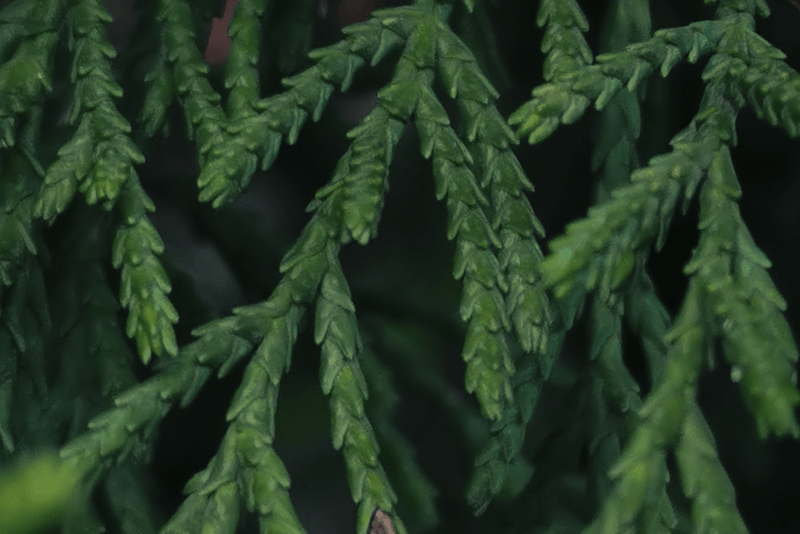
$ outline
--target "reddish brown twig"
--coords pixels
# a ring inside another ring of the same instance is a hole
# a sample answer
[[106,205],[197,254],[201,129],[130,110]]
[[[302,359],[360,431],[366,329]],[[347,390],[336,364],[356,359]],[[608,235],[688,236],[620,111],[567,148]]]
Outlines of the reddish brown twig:
[[[231,43],[227,31],[228,26],[232,18],[238,0],[226,0],[222,17],[213,19],[210,33],[203,58],[208,64],[216,66],[225,62]],[[378,6],[378,0],[342,0],[337,8],[338,21],[341,26],[345,26],[366,20],[369,16],[370,12]],[[321,0],[318,12],[323,16],[327,15],[328,7],[327,0]]]
[[213,18],[212,23],[211,30],[204,55],[204,60],[211,65],[219,65],[225,62],[231,43],[227,31],[228,26],[232,18],[238,0],[226,0],[222,18]]

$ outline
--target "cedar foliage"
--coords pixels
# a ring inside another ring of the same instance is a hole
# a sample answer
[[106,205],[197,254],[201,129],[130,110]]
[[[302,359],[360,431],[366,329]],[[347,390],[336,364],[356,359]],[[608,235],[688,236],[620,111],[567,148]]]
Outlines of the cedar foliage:
[[[738,115],[745,107],[794,138],[800,127],[800,78],[781,52],[755,32],[755,18],[770,15],[764,0],[719,0],[711,19],[653,31],[647,0],[608,1],[600,51],[589,47],[587,18],[576,0],[540,0],[536,24],[542,29],[543,77],[523,104],[506,114],[497,105],[503,78],[484,1],[421,1],[375,11],[368,21],[348,26],[337,43],[309,51],[313,4],[240,0],[229,28],[232,46],[223,74],[213,73],[202,59],[198,36],[214,5],[186,0],[141,0],[150,36],[119,57],[107,37],[108,13],[100,0],[18,0],[0,11],[0,463],[0,531],[26,533],[58,520],[62,532],[234,533],[247,514],[256,516],[259,532],[305,533],[290,497],[290,475],[275,448],[279,390],[305,330],[319,348],[319,386],[329,402],[331,445],[341,453],[360,534],[378,507],[391,516],[398,534],[444,528],[451,519],[436,506],[437,488],[416,461],[413,447],[391,421],[392,405],[416,390],[438,399],[475,461],[461,491],[477,517],[489,510],[512,532],[655,533],[666,532],[747,533],[696,394],[699,377],[719,353],[727,362],[760,436],[798,436],[796,370],[798,352],[784,313],[786,305],[767,272],[770,262],[754,241],[738,207],[742,192],[733,159]],[[392,74],[377,93],[378,103],[354,128],[329,180],[312,196],[304,228],[280,261],[280,276],[264,298],[198,325],[185,340],[178,311],[192,307],[171,297],[176,274],[151,216],[155,206],[138,172],[157,140],[180,128],[197,147],[197,200],[182,198],[183,206],[205,203],[224,211],[247,192],[255,172],[268,170],[310,123],[321,120],[333,93],[347,91],[360,71],[389,62]],[[400,140],[415,134],[447,217],[444,232],[455,248],[451,274],[459,281],[464,388],[478,403],[463,402],[429,361],[425,336],[444,335],[411,311],[360,318],[339,256],[345,246],[375,240]],[[161,525],[143,466],[151,459],[159,425],[173,408],[190,406],[205,384],[236,371],[241,378],[226,406],[226,429],[211,460],[185,484],[185,500]],[[516,158],[530,144],[544,144],[559,128],[586,119],[593,107],[596,130],[591,163],[595,181],[590,210],[549,241],[531,205],[536,174]],[[640,162],[644,88],[653,78],[702,60],[703,96],[691,121],[672,137],[669,150]],[[674,318],[667,310],[649,273],[648,260],[663,248],[678,208],[699,207],[698,240],[684,271],[689,283]],[[563,388],[573,400],[562,424],[537,425],[536,447],[526,446],[538,402],[547,388]],[[560,364],[568,332],[588,327],[587,354],[577,373]],[[583,460],[562,460],[560,448],[570,439]],[[12,469],[9,463],[36,451],[38,460]],[[635,356],[646,371],[641,377],[630,366]],[[126,70],[147,74],[138,85]],[[44,491],[42,477],[58,482]],[[623,341],[629,331],[639,348]]]

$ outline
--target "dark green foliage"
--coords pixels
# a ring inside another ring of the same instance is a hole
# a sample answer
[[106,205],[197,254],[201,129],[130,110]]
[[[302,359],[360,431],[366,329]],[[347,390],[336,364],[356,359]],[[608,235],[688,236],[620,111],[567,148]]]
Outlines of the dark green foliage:
[[[606,8],[598,51],[588,45],[589,20],[576,0],[540,0],[538,9],[544,81],[506,118],[497,101],[512,78],[503,70],[486,2],[417,0],[410,5],[376,10],[367,21],[344,28],[341,41],[311,51],[314,2],[239,1],[228,31],[232,42],[224,72],[208,67],[198,47],[199,24],[212,4],[175,0],[142,3],[151,38],[130,61],[148,65],[138,108],[119,82],[117,54],[106,33],[111,17],[100,0],[18,0],[0,11],[0,533],[24,534],[58,520],[64,533],[235,533],[246,517],[256,517],[260,533],[305,533],[290,496],[290,475],[276,447],[279,392],[305,328],[319,349],[319,386],[328,403],[332,448],[341,452],[358,534],[362,534],[378,506],[392,518],[397,533],[430,531],[450,522],[435,500],[446,492],[417,460],[414,442],[392,423],[393,406],[418,393],[440,408],[473,468],[453,484],[476,516],[495,504],[510,532],[580,532],[594,534],[689,532],[731,534],[748,532],[697,397],[698,382],[720,346],[760,436],[798,436],[797,348],[784,312],[787,305],[767,272],[771,263],[756,244],[740,212],[741,188],[731,153],[737,142],[737,118],[744,107],[794,137],[800,132],[800,77],[780,51],[755,32],[755,16],[770,14],[764,1],[718,1],[714,18],[653,32],[648,0],[611,0]],[[330,178],[308,203],[309,219],[280,262],[278,282],[260,300],[193,329],[191,343],[181,339],[166,247],[150,215],[156,208],[137,171],[148,149],[180,115],[197,151],[197,202],[226,209],[247,191],[254,173],[274,165],[284,144],[295,145],[309,120],[322,121],[334,92],[348,90],[358,74],[382,62],[393,61],[393,76],[377,90],[377,105],[346,133],[349,141]],[[459,397],[440,371],[430,338],[446,335],[413,310],[400,319],[378,309],[361,316],[340,255],[347,244],[366,245],[376,238],[397,154],[408,125],[413,125],[447,220],[441,231],[455,246],[451,275],[462,285],[459,306],[463,384],[476,406]],[[140,464],[150,462],[158,426],[174,406],[189,407],[214,373],[221,380],[241,365],[244,371],[225,412],[225,432],[214,455],[185,485],[182,504],[162,522]],[[582,120],[591,106],[597,111],[590,168],[596,181],[589,211],[550,241],[531,204],[538,169],[523,168],[519,138],[539,145],[562,127]],[[655,77],[704,58],[702,99],[690,122],[669,140],[669,150],[639,163],[646,89]],[[680,210],[699,205],[698,241],[684,269],[689,284],[674,320],[659,297],[648,264],[663,248]],[[586,357],[577,365],[559,360],[584,311],[589,329]],[[535,416],[549,389],[568,393],[562,421],[538,423]],[[7,462],[50,447],[60,451],[9,471]],[[277,94],[263,95],[264,72],[287,74]],[[52,120],[51,99],[67,104],[66,120]],[[38,476],[53,476],[59,490],[43,491]],[[632,368],[630,352],[641,354],[643,373]],[[626,331],[638,342],[639,353],[627,345]]]

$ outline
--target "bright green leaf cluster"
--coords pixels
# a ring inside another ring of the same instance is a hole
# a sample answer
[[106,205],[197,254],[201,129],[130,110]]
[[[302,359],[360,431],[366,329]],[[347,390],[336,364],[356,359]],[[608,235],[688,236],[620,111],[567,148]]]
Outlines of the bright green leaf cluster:
[[[276,145],[280,145],[280,136],[270,136],[263,121],[258,121],[259,88],[259,73],[257,67],[259,54],[261,27],[259,20],[266,6],[266,0],[242,0],[237,5],[228,30],[231,40],[231,46],[226,64],[225,87],[230,89],[227,102],[229,116],[221,131],[221,140],[226,144],[219,146],[211,146],[209,151],[201,148],[201,161],[207,157],[207,162],[198,178],[198,184],[201,188],[200,201],[212,200],[215,208],[231,200],[235,196],[222,197],[232,193],[221,188],[227,183],[233,182],[237,187],[232,194],[237,195],[248,183],[257,166],[259,148],[253,144],[252,139],[273,139],[261,146],[269,151]],[[198,128],[219,127],[219,125],[208,125],[203,116],[198,123]],[[266,168],[266,160],[261,166]]]
[[[320,381],[323,393],[330,396],[332,434],[334,447],[342,450],[346,464],[348,479],[354,501],[359,504],[358,523],[365,528],[371,514],[379,506],[387,513],[392,513],[396,496],[378,459],[379,448],[371,426],[364,413],[364,402],[368,395],[365,381],[357,359],[362,346],[348,285],[338,263],[337,254],[341,242],[348,241],[352,236],[345,230],[347,217],[345,210],[349,200],[372,181],[368,174],[348,180],[340,173],[317,196],[323,199],[311,204],[317,211],[296,245],[284,258],[281,269],[289,280],[308,288],[304,296],[316,295],[315,342],[321,346]],[[353,152],[352,148],[343,158],[339,168],[346,168]],[[342,227],[342,234],[330,233],[324,228]],[[395,518],[395,525],[399,532],[404,530],[399,519]]]
[[[187,486],[186,491],[201,496],[208,494],[208,490],[233,481],[237,484],[237,494],[243,499],[247,509],[258,513],[262,531],[304,532],[288,497],[289,477],[283,464],[272,447],[275,431],[274,419],[281,376],[288,368],[299,325],[303,315],[303,307],[292,304],[290,282],[285,278],[266,303],[236,310],[242,336],[251,339],[262,338],[254,358],[248,363],[242,382],[228,409],[227,418],[231,423],[221,448],[206,470],[198,474]],[[183,531],[191,526],[191,511],[201,504],[193,504],[191,495],[184,505],[188,512],[174,523],[175,531]],[[212,513],[216,502],[208,499],[201,501],[203,513]],[[226,374],[233,362],[229,361],[220,368],[220,376]]]
[[337,199],[336,204],[342,212],[336,215],[344,224],[348,237],[363,245],[377,235],[377,227],[384,201],[384,197],[388,189],[388,173],[394,149],[403,132],[405,125],[403,121],[391,115],[386,109],[396,110],[393,93],[382,93],[379,106],[363,119],[360,124],[348,133],[348,137],[354,139],[348,151],[339,161],[330,184],[320,190],[309,208],[314,209],[326,198],[338,191],[342,191],[342,199]]
[[117,231],[113,246],[112,261],[115,268],[121,269],[120,302],[130,310],[126,330],[127,335],[135,340],[142,360],[147,364],[153,352],[160,356],[164,352],[173,356],[177,354],[178,349],[172,324],[177,322],[178,314],[167,296],[171,290],[171,283],[157,257],[163,251],[164,245],[155,228],[147,217],[147,212],[155,209],[136,178],[132,177],[126,184],[119,204],[123,223]]
[[552,319],[547,297],[536,274],[540,269],[542,253],[536,239],[544,237],[544,229],[535,215],[524,193],[534,189],[510,147],[518,142],[493,103],[498,94],[481,73],[474,57],[469,50],[450,29],[443,25],[439,29],[437,48],[439,74],[450,96],[456,99],[465,118],[465,133],[474,168],[480,179],[481,188],[490,192],[491,226],[497,233],[501,243],[499,261],[508,281],[508,312],[521,345],[525,351],[543,353],[547,346],[547,325]]
[[74,504],[74,499],[79,477],[74,469],[51,452],[37,457],[27,463],[10,470],[6,467],[0,475],[0,532],[7,534],[35,534],[44,528],[52,526],[68,507]]
[[[284,277],[269,300],[250,311],[238,310],[239,323],[253,341],[263,336],[255,358],[248,366],[241,385],[228,411],[228,420],[233,422],[227,433],[236,444],[222,447],[208,468],[197,476],[187,489],[192,494],[169,525],[176,531],[191,527],[197,516],[205,517],[219,506],[232,506],[217,489],[237,480],[247,508],[258,512],[263,530],[280,529],[289,532],[304,532],[288,499],[289,476],[271,445],[274,435],[274,420],[280,377],[288,368],[303,309],[300,305],[317,297],[317,327],[315,338],[324,347],[321,380],[324,393],[331,395],[334,441],[336,448],[343,447],[354,499],[362,504],[361,517],[368,516],[377,505],[389,513],[396,498],[377,460],[377,448],[363,410],[366,387],[354,357],[359,341],[347,284],[340,270],[331,275],[331,266],[342,243],[354,238],[364,244],[375,233],[386,186],[386,178],[393,148],[400,136],[402,123],[390,117],[383,107],[378,107],[351,136],[356,140],[342,159],[330,184],[320,190],[309,209],[317,211],[280,265]],[[342,232],[330,232],[333,227],[342,227]]]

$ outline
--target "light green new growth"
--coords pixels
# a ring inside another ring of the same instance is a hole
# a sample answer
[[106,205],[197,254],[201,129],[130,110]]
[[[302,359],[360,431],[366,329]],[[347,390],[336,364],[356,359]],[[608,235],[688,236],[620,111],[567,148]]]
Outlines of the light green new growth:
[[[453,17],[479,17],[481,0],[417,0],[411,5],[374,11],[368,21],[345,27],[340,42],[308,52],[308,65],[293,57],[313,28],[295,12],[281,65],[293,67],[278,94],[261,95],[266,30],[276,1],[240,0],[229,28],[231,47],[224,71],[225,107],[196,44],[196,23],[191,0],[154,0],[146,6],[152,13],[146,93],[130,119],[117,106],[124,94],[113,69],[117,55],[105,32],[111,18],[100,0],[18,0],[0,12],[0,464],[0,531],[26,534],[59,519],[66,534],[109,529],[88,498],[100,485],[114,522],[126,533],[236,533],[243,509],[258,516],[260,533],[305,533],[290,497],[290,475],[274,447],[280,386],[305,323],[320,349],[319,387],[330,403],[331,445],[342,454],[359,533],[364,533],[377,506],[390,515],[397,533],[435,528],[442,515],[435,500],[438,489],[415,460],[412,448],[389,420],[399,373],[442,405],[476,459],[463,491],[471,510],[480,515],[497,499],[532,502],[532,528],[590,534],[667,533],[680,528],[675,487],[688,498],[692,533],[747,533],[712,434],[696,401],[697,382],[718,340],[761,436],[800,436],[795,410],[800,401],[796,383],[797,348],[783,312],[787,306],[767,273],[771,263],[754,242],[739,210],[740,187],[731,155],[739,110],[749,105],[758,117],[796,137],[800,131],[800,75],[784,63],[784,54],[755,33],[754,14],[770,14],[763,0],[720,0],[714,19],[652,32],[647,0],[611,0],[603,27],[602,52],[596,56],[585,39],[590,25],[577,0],[540,0],[536,24],[542,29],[543,79],[528,99],[505,119],[479,55],[454,28]],[[174,330],[179,315],[169,298],[173,285],[160,258],[166,246],[148,215],[156,209],[134,168],[146,160],[137,143],[167,132],[171,114],[179,112],[198,151],[198,201],[225,207],[245,193],[255,171],[272,167],[284,142],[294,145],[308,119],[320,120],[334,91],[347,91],[358,71],[388,59],[396,62],[391,79],[377,92],[378,105],[346,134],[350,142],[329,180],[308,203],[310,218],[280,263],[280,280],[265,301],[243,306],[194,330],[195,341],[180,347]],[[423,341],[399,338],[424,334],[389,318],[360,318],[338,255],[352,240],[364,246],[377,236],[395,150],[409,124],[419,136],[421,156],[430,162],[436,199],[445,203],[448,239],[454,242],[453,276],[463,284],[458,314],[463,324],[464,390],[475,395],[477,408],[455,399],[430,362],[419,362]],[[241,362],[245,373],[226,411],[227,429],[211,461],[185,484],[185,501],[161,527],[137,463],[149,461],[157,427],[174,405],[190,405],[213,372],[222,378]],[[538,505],[540,493],[566,494],[566,480],[547,487],[547,452],[522,449],[541,392],[554,378],[564,339],[586,306],[591,333],[587,358],[575,383],[576,433],[589,451],[579,483],[591,519]],[[520,139],[543,144],[559,127],[581,120],[591,105],[599,112],[591,167],[597,178],[592,208],[544,246],[544,228],[528,201],[534,187],[513,150]],[[671,150],[640,165],[637,142],[643,128],[641,104],[649,78],[706,56],[704,95],[692,120],[670,142]],[[677,317],[671,320],[646,269],[649,256],[663,247],[680,200],[684,213],[693,201],[700,205],[699,240],[685,269],[689,284]],[[45,128],[45,98],[60,86],[54,63],[58,51],[70,57],[67,125],[52,135]],[[641,343],[649,383],[640,385],[624,360],[624,324]],[[12,472],[5,467],[6,457],[55,444],[61,453]],[[64,232],[53,253],[70,261],[52,270],[45,234],[49,225]],[[160,355],[146,381],[136,381],[134,351],[143,364]],[[37,487],[35,471],[62,481],[58,490]],[[107,279],[106,266],[119,270],[119,289]],[[128,310],[124,333],[116,318],[119,307]],[[522,492],[523,476],[532,476],[531,492]],[[674,455],[677,473],[669,473],[667,455]],[[397,509],[417,514],[403,523]]]

